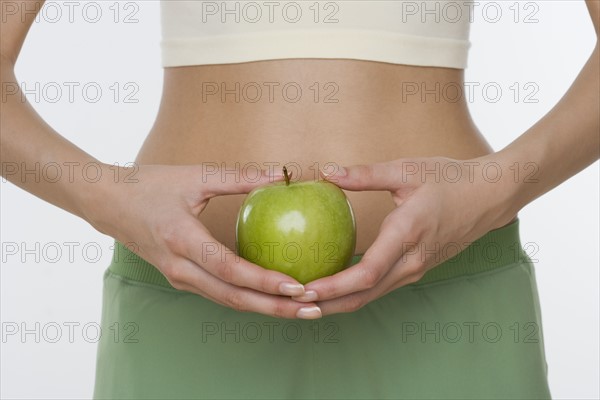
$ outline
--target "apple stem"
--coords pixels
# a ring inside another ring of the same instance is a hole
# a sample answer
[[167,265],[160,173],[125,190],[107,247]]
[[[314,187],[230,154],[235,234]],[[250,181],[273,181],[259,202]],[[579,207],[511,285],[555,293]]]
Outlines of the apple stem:
[[283,170],[286,186],[288,186],[290,182],[290,180],[292,176],[292,172],[289,173],[289,175],[285,166],[283,166]]

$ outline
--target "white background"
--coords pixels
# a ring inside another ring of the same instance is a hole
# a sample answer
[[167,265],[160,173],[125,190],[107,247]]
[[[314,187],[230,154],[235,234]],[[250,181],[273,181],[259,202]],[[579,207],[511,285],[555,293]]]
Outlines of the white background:
[[[102,274],[110,262],[112,239],[96,232],[84,222],[40,200],[8,183],[1,183],[1,239],[3,247],[12,241],[32,248],[38,243],[42,247],[51,243],[78,242],[73,261],[69,260],[65,245],[62,257],[55,264],[42,259],[37,263],[31,255],[22,263],[19,255],[3,255],[1,271],[1,317],[5,330],[11,322],[32,330],[39,321],[41,334],[38,344],[34,334],[28,334],[24,343],[18,335],[4,336],[1,351],[1,398],[89,398],[92,394],[95,363],[95,324],[100,322]],[[102,161],[124,163],[132,160],[151,126],[159,104],[162,81],[159,46],[160,34],[158,1],[140,1],[135,23],[114,22],[109,2],[102,3],[103,16],[98,24],[87,23],[76,10],[73,24],[65,15],[56,23],[51,22],[55,15],[48,9],[48,15],[32,27],[17,65],[17,78],[31,90],[38,81],[42,87],[56,81],[64,90],[62,99],[54,103],[27,95],[37,110],[57,131]],[[538,244],[536,269],[542,308],[550,384],[554,398],[599,398],[599,319],[598,232],[599,176],[598,162],[520,212],[522,241]],[[536,23],[524,23],[523,18],[533,10],[520,3],[521,14],[515,23],[511,2],[500,2],[503,15],[499,22],[492,23],[476,11],[471,33],[472,46],[466,80],[483,84],[497,82],[503,90],[502,97],[495,104],[478,89],[470,105],[475,121],[496,150],[504,147],[549,111],[567,89],[591,52],[595,42],[593,28],[583,1],[537,2]],[[86,101],[79,86],[71,103],[64,82],[98,82],[104,92],[97,104]],[[114,102],[110,85],[119,83],[121,94],[130,93],[123,87],[128,81],[138,84],[137,103]],[[526,82],[534,82],[540,90],[533,96],[537,103],[524,103]],[[87,262],[81,249],[85,243],[97,243],[102,252],[98,258],[90,248]],[[62,335],[56,344],[44,339],[56,336],[51,323],[62,326]],[[516,82],[521,86],[520,98],[515,100],[509,87]],[[70,344],[67,324],[78,323]],[[129,11],[121,3],[119,21]],[[91,325],[87,332],[81,332],[86,323]],[[66,13],[67,7],[59,3],[59,8]]]

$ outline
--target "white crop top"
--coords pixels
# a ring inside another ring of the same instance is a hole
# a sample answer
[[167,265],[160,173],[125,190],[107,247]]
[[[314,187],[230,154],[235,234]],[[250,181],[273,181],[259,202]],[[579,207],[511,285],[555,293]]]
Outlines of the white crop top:
[[324,1],[309,0],[287,1],[239,1],[161,0],[162,39],[161,44],[163,67],[237,63],[262,60],[297,58],[332,58],[366,60],[400,64],[457,68],[466,68],[469,46],[470,9],[468,1],[443,0],[429,1],[372,0]]

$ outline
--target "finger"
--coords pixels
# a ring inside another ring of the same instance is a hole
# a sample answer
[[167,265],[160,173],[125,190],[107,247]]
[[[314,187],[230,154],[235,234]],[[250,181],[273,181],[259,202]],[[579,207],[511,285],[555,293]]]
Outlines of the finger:
[[321,169],[321,176],[325,179],[344,189],[355,191],[366,190],[394,190],[398,189],[401,178],[401,172],[396,162],[383,162],[366,165],[358,165],[325,169]]
[[382,289],[382,295],[386,294],[403,286],[414,283],[422,278],[426,271],[424,265],[423,254],[421,251],[421,247],[418,247],[419,250],[415,252],[406,252],[396,263],[390,272],[379,285]]
[[[309,301],[320,300],[325,300],[343,296],[375,287],[385,276],[401,257],[406,248],[401,242],[406,235],[392,223],[384,223],[377,238],[358,263],[347,269],[334,275],[316,280],[305,285],[305,290]],[[316,292],[316,296],[311,292]]]
[[378,285],[370,289],[329,300],[321,301],[317,303],[321,310],[323,316],[339,313],[346,313],[356,311],[373,301],[384,296],[393,291],[404,286],[418,281],[425,274],[422,268],[421,253],[419,252],[402,258],[395,264],[393,268],[381,281]]
[[242,312],[254,312],[278,318],[292,318],[313,319],[322,317],[321,309],[314,303],[301,303],[294,301],[288,297],[261,293],[250,289],[237,287],[226,282],[220,280],[189,260],[180,259],[177,263],[177,272],[172,273],[172,278],[175,287],[180,290],[185,290],[208,298],[220,304]]
[[199,221],[193,219],[190,226],[181,237],[182,243],[179,249],[179,254],[189,259],[203,268],[218,279],[240,287],[245,287],[266,293],[291,296],[297,296],[305,293],[303,285],[288,275],[275,271],[269,270],[245,260],[223,244],[219,242],[204,229]]
[[203,164],[201,167],[201,181],[204,186],[206,195],[211,196],[248,193],[254,188],[285,179],[283,174],[277,171],[273,171],[273,174],[269,174],[269,170],[262,170],[253,166],[243,168],[238,165],[231,169],[218,168],[212,164]]
[[364,306],[379,297],[377,294],[377,289],[373,288],[368,290],[354,293],[341,297],[329,300],[320,301],[316,304],[320,307],[323,316],[331,315],[341,313],[348,313],[357,311]]

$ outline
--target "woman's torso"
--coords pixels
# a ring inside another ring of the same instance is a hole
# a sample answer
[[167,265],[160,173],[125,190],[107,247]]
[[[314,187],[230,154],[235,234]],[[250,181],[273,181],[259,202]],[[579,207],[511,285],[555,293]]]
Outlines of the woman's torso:
[[[236,64],[165,68],[163,96],[156,121],[137,157],[138,164],[172,164],[181,165],[205,163],[241,170],[239,179],[243,179],[244,166],[276,167],[289,166],[291,170],[302,173],[300,179],[315,179],[318,175],[318,168],[332,162],[340,165],[367,164],[407,157],[444,156],[459,159],[468,159],[490,153],[492,149],[479,132],[470,117],[465,99],[461,94],[464,70],[447,68],[430,68],[366,61],[334,59],[285,59]],[[389,192],[346,192],[355,211],[357,227],[357,254],[362,254],[375,239],[382,221],[394,206]],[[215,238],[230,248],[235,248],[235,221],[244,195],[214,197],[199,217]]]

